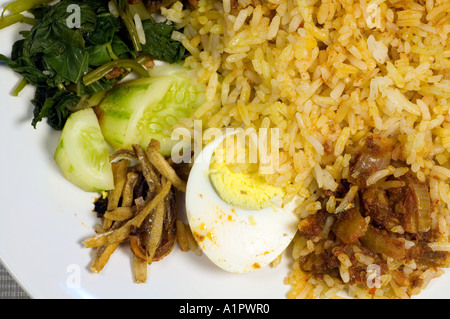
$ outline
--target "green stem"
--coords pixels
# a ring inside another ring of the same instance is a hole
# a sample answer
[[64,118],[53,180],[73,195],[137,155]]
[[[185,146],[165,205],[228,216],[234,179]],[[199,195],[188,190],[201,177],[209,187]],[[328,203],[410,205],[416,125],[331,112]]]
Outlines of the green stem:
[[140,17],[142,21],[147,19],[153,21],[151,22],[155,22],[155,21],[149,11],[147,10],[143,1],[140,1],[140,2],[133,4],[129,4],[129,8],[130,14],[133,18],[135,14],[138,14]]
[[28,81],[24,78],[23,77],[21,81],[20,81],[15,89],[12,94],[15,97],[17,97],[19,94],[25,87],[28,83]]
[[114,53],[111,43],[107,43],[106,46],[108,53],[112,60],[117,60],[120,58]]
[[27,11],[44,3],[47,3],[53,1],[51,0],[17,0],[11,3],[10,3],[3,9],[2,16],[2,18],[5,12],[5,11],[9,11],[13,13],[14,14],[18,14],[22,12]]
[[129,12],[128,1],[124,1],[120,7],[116,0],[114,0],[114,2],[117,8],[118,8],[119,14],[125,26],[129,33],[134,49],[138,52],[142,51],[142,46],[140,42],[135,23]]
[[6,28],[7,27],[16,23],[23,22],[30,24],[34,24],[35,23],[35,19],[23,16],[22,14],[11,14],[13,15],[3,16],[0,19],[0,29]]
[[118,59],[107,63],[84,76],[83,79],[84,84],[87,86],[99,80],[105,76],[110,72],[116,67],[124,68],[127,69],[131,69],[136,72],[140,75],[144,77],[148,77],[149,73],[142,65],[135,61],[130,59]]

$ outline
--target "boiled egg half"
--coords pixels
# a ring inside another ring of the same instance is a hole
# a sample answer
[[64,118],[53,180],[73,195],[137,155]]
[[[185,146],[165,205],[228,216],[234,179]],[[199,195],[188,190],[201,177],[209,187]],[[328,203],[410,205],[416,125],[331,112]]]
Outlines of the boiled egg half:
[[296,207],[296,199],[282,206],[282,199],[285,194],[284,189],[267,184],[259,174],[235,171],[226,163],[218,163],[213,161],[215,151],[223,144],[225,138],[240,131],[232,131],[223,134],[204,147],[193,163],[187,184],[186,197],[186,211],[188,222],[195,239],[204,253],[214,264],[227,271],[235,273],[245,273],[259,269],[269,264],[283,252],[291,242],[298,228],[298,219],[294,211]]

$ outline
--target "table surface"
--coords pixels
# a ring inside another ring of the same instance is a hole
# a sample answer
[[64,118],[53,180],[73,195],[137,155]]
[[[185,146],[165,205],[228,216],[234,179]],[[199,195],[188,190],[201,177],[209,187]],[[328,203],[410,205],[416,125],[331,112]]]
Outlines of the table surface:
[[0,262],[0,299],[28,299],[29,297],[25,291],[18,285],[14,279],[3,266]]

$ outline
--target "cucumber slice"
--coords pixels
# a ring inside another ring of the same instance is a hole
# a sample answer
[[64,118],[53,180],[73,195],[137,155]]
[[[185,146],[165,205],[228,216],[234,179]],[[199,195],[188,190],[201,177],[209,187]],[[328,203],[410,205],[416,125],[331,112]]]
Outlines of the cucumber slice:
[[99,106],[95,107],[95,112],[97,115],[100,127],[105,140],[114,148],[120,148],[124,146],[125,142],[125,135],[127,131],[130,118],[135,110],[142,108],[145,101],[145,94],[148,88],[148,84],[129,83],[125,85],[118,86],[109,92]]
[[170,128],[182,117],[189,117],[205,100],[205,87],[194,83],[185,73],[185,69],[178,65],[166,65],[162,69],[153,72],[151,77],[128,82],[113,88],[103,100],[95,109],[103,135],[106,141],[115,148],[130,148],[132,144],[138,144],[146,148],[152,138],[159,140],[161,147],[161,155],[170,156],[172,147],[180,141],[172,140]]
[[88,108],[72,113],[68,119],[62,131],[55,153],[54,158],[66,179],[75,185],[88,192],[96,192],[114,189],[114,183],[111,165],[109,158],[109,152],[107,144],[103,136],[95,113],[92,108]]

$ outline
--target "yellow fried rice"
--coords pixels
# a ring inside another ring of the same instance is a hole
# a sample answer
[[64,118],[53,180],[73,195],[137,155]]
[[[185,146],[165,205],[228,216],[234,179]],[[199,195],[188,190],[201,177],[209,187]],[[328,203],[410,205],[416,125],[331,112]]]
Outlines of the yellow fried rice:
[[[375,257],[365,254],[361,246],[354,244],[335,252],[337,272],[327,273],[307,272],[302,262],[307,256],[318,255],[336,244],[330,229],[339,205],[346,196],[336,197],[341,181],[350,179],[352,162],[371,134],[394,141],[391,160],[398,164],[388,166],[369,177],[368,184],[376,185],[407,174],[427,185],[432,203],[430,228],[433,232],[433,240],[427,243],[430,252],[450,252],[449,234],[450,216],[450,117],[449,112],[450,90],[450,2],[446,0],[199,0],[196,6],[185,6],[180,1],[162,10],[162,15],[183,31],[174,33],[174,38],[181,42],[190,53],[184,64],[194,70],[197,81],[207,84],[207,100],[190,119],[183,119],[180,124],[193,130],[194,120],[202,120],[203,130],[212,127],[279,128],[280,143],[279,164],[275,173],[264,176],[268,182],[287,189],[286,203],[297,195],[301,198],[296,212],[302,221],[321,212],[327,213],[320,236],[308,237],[299,231],[292,245],[292,267],[284,282],[291,287],[288,298],[333,298],[343,291],[353,298],[409,298],[424,289],[431,279],[440,276],[447,265],[446,259],[439,266],[426,264],[415,258],[398,259],[383,255],[377,257],[385,266],[376,289],[352,280],[348,270],[358,264],[368,276],[367,266],[373,264]],[[400,226],[387,230],[392,234],[401,236],[406,231]]]

